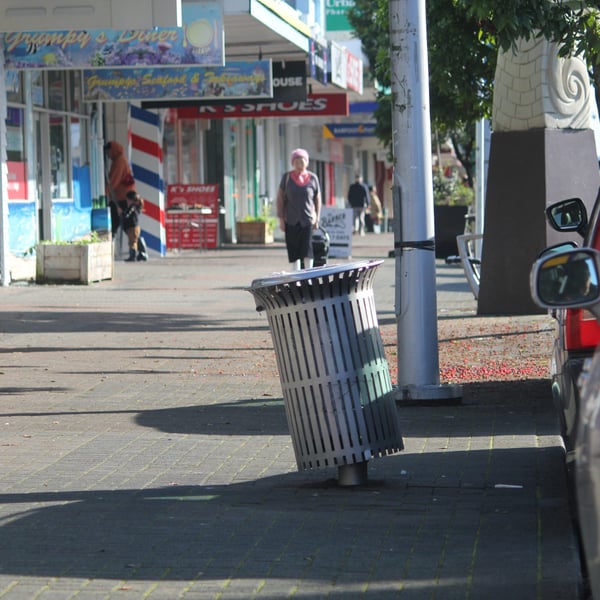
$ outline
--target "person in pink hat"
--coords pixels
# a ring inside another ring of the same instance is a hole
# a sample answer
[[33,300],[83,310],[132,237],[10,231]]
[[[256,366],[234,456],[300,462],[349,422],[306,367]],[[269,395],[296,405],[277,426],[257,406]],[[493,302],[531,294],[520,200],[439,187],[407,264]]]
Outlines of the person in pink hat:
[[319,225],[321,206],[321,194],[320,185],[317,175],[307,169],[309,158],[308,152],[301,148],[297,148],[291,154],[291,160],[292,170],[283,175],[279,186],[276,204],[281,229],[285,232],[285,237],[288,260],[294,271],[303,268],[312,268],[314,260],[312,242],[312,233]]

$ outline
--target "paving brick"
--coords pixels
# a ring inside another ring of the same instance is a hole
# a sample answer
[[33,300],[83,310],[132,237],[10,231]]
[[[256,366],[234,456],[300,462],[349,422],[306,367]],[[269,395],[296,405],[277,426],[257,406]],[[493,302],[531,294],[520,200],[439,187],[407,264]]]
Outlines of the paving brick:
[[[268,325],[246,288],[253,279],[270,274],[285,252],[281,244],[257,248],[225,248],[212,252],[184,252],[138,265],[116,263],[114,280],[88,286],[11,286],[2,290],[3,308],[0,319],[0,587],[2,600],[81,598],[217,599],[280,598],[456,598],[576,600],[580,575],[567,500],[562,451],[549,385],[532,395],[513,384],[510,394],[493,393],[493,386],[471,389],[460,405],[399,406],[405,451],[369,462],[369,483],[357,488],[339,488],[336,468],[297,472]],[[458,267],[438,262],[438,312],[470,339],[495,340],[497,353],[510,352],[515,335],[499,341],[493,326],[544,330],[546,316],[476,320],[474,300]],[[374,279],[376,304],[383,321],[393,324],[395,271],[392,260],[385,260]],[[352,259],[386,258],[394,240],[387,234],[360,238]]]

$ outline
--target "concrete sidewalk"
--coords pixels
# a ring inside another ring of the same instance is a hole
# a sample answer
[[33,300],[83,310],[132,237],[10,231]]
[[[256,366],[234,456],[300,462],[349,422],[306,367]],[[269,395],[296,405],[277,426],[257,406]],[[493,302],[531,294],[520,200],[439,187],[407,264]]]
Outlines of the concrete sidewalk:
[[[257,313],[248,287],[253,280],[287,268],[282,244],[265,247],[229,247],[214,251],[189,251],[139,264],[116,263],[116,279],[87,286],[14,285],[0,290],[0,599],[116,598],[191,599],[367,598],[371,599],[572,600],[579,598],[580,572],[568,509],[562,449],[548,384],[524,395],[516,382],[511,395],[472,397],[458,406],[400,406],[405,451],[369,463],[369,484],[355,488],[337,487],[335,469],[298,473],[286,421],[271,338],[264,313]],[[379,321],[389,327],[394,321],[394,261],[387,258],[394,239],[385,233],[357,238],[352,259],[385,258],[375,277],[375,295]],[[474,318],[476,306],[460,268],[438,261],[438,314],[451,320]]]

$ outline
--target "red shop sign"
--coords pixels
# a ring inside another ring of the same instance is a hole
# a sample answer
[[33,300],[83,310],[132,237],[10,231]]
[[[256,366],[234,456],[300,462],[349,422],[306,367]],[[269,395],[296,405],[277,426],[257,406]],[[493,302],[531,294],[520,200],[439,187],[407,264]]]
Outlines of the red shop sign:
[[308,94],[306,100],[279,102],[266,100],[251,102],[211,105],[201,105],[181,107],[176,108],[178,119],[208,119],[256,117],[314,116],[347,116],[349,112],[349,103],[347,93],[332,93],[330,94]]

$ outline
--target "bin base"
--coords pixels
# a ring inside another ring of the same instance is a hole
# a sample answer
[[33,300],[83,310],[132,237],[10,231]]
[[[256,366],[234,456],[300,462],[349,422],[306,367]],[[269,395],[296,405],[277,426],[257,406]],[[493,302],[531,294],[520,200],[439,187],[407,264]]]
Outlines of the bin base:
[[425,404],[428,401],[441,404],[442,403],[459,404],[462,402],[463,392],[462,385],[458,384],[452,384],[426,385],[417,385],[395,386],[393,393],[397,403],[402,403],[414,401]]
[[365,485],[368,480],[368,462],[366,461],[338,467],[338,485],[343,486]]

